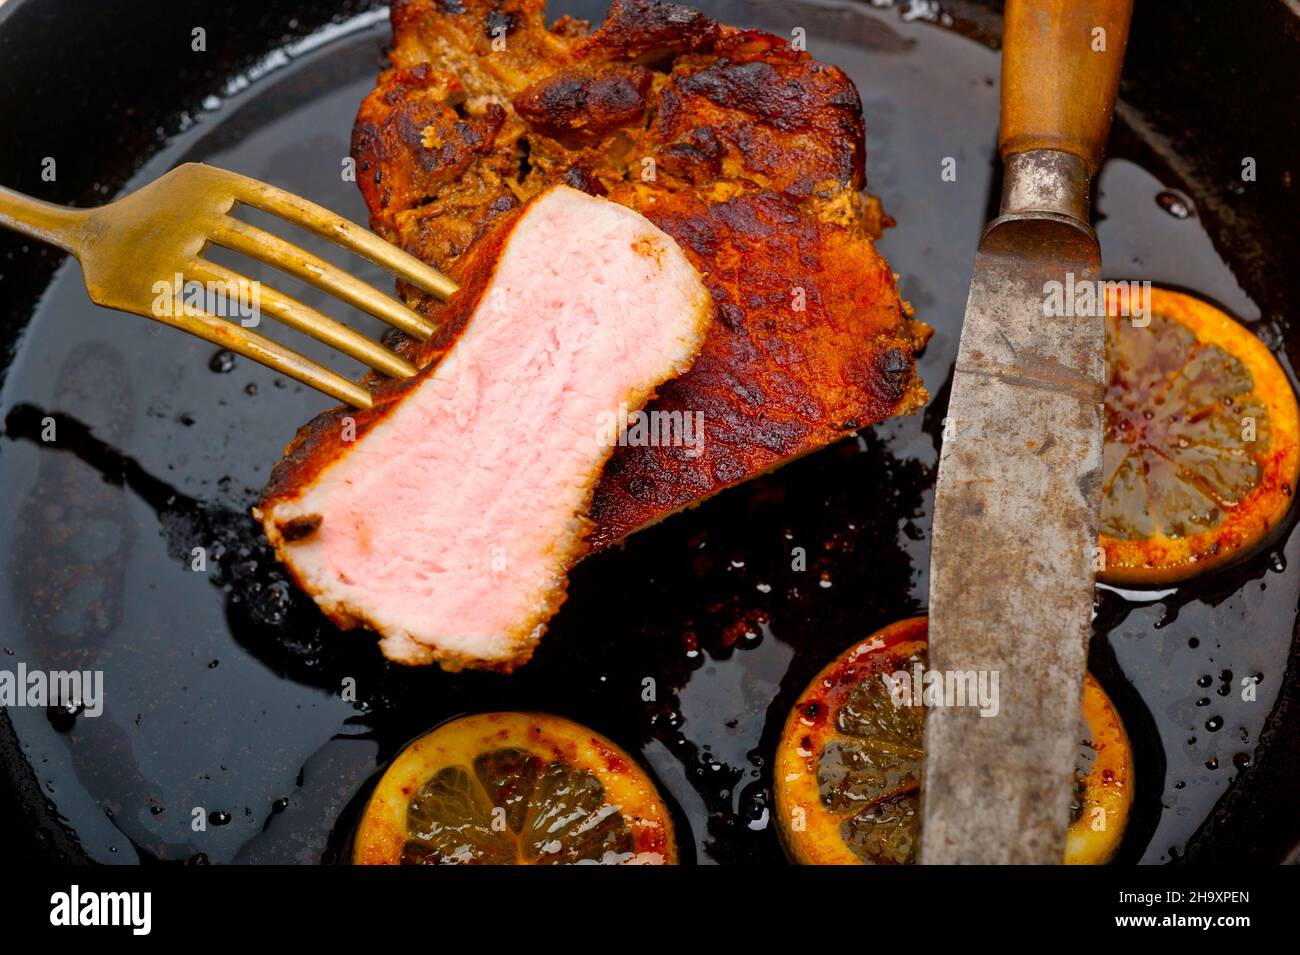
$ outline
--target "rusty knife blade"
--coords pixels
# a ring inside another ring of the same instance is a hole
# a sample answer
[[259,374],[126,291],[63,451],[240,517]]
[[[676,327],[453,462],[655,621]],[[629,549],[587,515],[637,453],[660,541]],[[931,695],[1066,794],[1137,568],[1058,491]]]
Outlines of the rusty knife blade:
[[1097,545],[1103,437],[1104,325],[1101,315],[1049,316],[1051,283],[1096,283],[1101,263],[1096,237],[1088,226],[1059,216],[1009,217],[991,223],[978,249],[945,423],[934,513],[930,584],[929,669],[943,675],[987,671],[987,686],[996,688],[996,706],[946,705],[927,709],[920,859],[923,863],[1056,864],[1062,862],[1081,719],[1082,690],[1094,592],[1094,550]]

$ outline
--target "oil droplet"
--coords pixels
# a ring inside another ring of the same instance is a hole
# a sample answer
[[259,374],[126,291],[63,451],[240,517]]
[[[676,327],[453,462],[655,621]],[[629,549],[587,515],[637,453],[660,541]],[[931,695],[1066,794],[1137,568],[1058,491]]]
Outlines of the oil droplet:
[[1233,765],[1240,771],[1245,771],[1251,764],[1251,758],[1249,753],[1239,752],[1233,756]]
[[1206,674],[1197,679],[1197,685],[1201,687],[1206,687],[1210,686],[1212,682],[1212,677],[1208,674]]
[[226,349],[221,349],[214,353],[209,362],[209,369],[216,373],[223,374],[232,372],[236,364],[236,356],[234,352]]
[[51,725],[57,732],[64,733],[70,732],[76,726],[76,720],[82,711],[82,705],[75,703],[48,706],[46,710],[47,718]]
[[1212,770],[1217,770],[1218,766],[1218,762],[1217,757],[1211,757],[1205,764],[1206,768]]
[[213,826],[222,826],[226,825],[231,821],[231,817],[229,813],[224,811],[217,811],[210,814],[209,820]]
[[1223,725],[1223,719],[1219,716],[1214,716],[1205,722],[1205,728],[1209,731],[1214,732],[1218,731]]
[[1186,219],[1191,217],[1193,213],[1190,201],[1180,193],[1173,190],[1165,190],[1156,195],[1156,200],[1160,207],[1176,219]]

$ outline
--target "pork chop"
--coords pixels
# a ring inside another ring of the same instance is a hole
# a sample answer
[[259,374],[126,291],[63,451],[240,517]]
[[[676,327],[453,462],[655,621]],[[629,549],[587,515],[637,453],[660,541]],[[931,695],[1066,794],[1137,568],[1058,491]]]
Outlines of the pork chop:
[[[846,74],[771,34],[721,25],[691,9],[654,0],[616,0],[599,28],[565,17],[547,29],[544,0],[405,0],[394,4],[392,64],[360,108],[352,145],[374,230],[464,282],[473,271],[466,254],[489,238],[498,218],[553,182],[563,182],[639,210],[678,241],[709,287],[716,317],[693,369],[662,388],[646,413],[703,416],[703,447],[669,443],[618,446],[598,486],[591,516],[593,549],[599,550],[708,497],[891,416],[913,412],[929,397],[915,372],[914,356],[931,334],[899,296],[893,272],[872,242],[887,221],[874,198],[864,196],[865,130],[859,94]],[[406,340],[397,347],[417,365],[434,360],[459,331],[456,317],[435,299],[404,287],[405,298],[441,326],[429,344]]]
[[[547,27],[543,0],[397,0],[390,9],[395,38],[388,68],[360,107],[352,141],[359,182],[376,232],[456,278],[466,291],[445,304],[399,282],[402,297],[438,328],[428,343],[394,334],[388,343],[419,368],[434,367],[457,349],[470,321],[500,321],[518,331],[520,316],[486,314],[474,308],[530,199],[560,183],[638,211],[673,238],[703,278],[714,317],[692,368],[662,385],[643,412],[668,421],[699,421],[702,441],[623,441],[608,460],[589,503],[586,545],[573,547],[566,560],[604,547],[726,489],[891,416],[912,412],[927,400],[913,360],[930,333],[899,297],[893,272],[873,244],[888,220],[864,189],[865,130],[858,92],[845,74],[770,34],[726,27],[690,9],[653,0],[616,0],[599,28],[565,16]],[[262,507],[303,495],[347,448],[336,439],[340,416],[353,415],[364,430],[371,415],[334,410],[304,426],[271,476]],[[384,651],[410,663],[439,658],[399,639],[385,638]],[[443,665],[505,668],[501,658],[442,653]],[[554,603],[525,616],[506,642],[536,630]],[[396,525],[414,526],[412,517],[374,501]],[[398,387],[372,377],[380,406]],[[516,510],[501,521],[527,520],[527,512]],[[355,622],[346,612],[330,611],[341,624]]]

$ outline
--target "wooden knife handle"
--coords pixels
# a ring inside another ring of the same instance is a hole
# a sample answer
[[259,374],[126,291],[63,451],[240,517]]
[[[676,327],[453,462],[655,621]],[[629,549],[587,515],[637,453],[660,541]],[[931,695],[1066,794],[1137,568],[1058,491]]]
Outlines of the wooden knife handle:
[[1043,148],[1071,153],[1082,159],[1093,174],[1100,163],[1110,126],[1132,11],[1132,0],[1007,0],[1004,13],[1000,139],[1001,156]]

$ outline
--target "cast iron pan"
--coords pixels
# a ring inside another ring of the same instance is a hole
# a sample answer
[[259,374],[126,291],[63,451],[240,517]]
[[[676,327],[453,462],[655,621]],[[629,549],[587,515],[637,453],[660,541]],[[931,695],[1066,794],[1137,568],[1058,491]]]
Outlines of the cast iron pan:
[[[340,859],[375,774],[406,740],[459,713],[499,708],[553,711],[589,724],[641,756],[673,804],[687,862],[780,862],[770,811],[769,758],[788,706],[826,660],[880,626],[924,609],[929,514],[943,407],[975,242],[996,194],[997,6],[974,3],[875,5],[814,1],[698,4],[718,19],[784,32],[804,26],[813,54],[841,64],[861,87],[867,116],[869,185],[899,222],[881,243],[907,296],[938,331],[920,366],[935,399],[920,415],[882,425],[635,537],[624,550],[587,561],[574,573],[569,600],[533,663],[511,678],[405,669],[382,662],[369,634],[339,634],[285,581],[246,510],[293,429],[322,406],[319,396],[160,326],[89,306],[74,262],[16,235],[0,233],[2,328],[0,579],[1,665],[103,670],[107,703],[101,716],[13,707],[0,720],[0,827],[11,860],[326,862]],[[11,0],[1,5],[0,183],[55,202],[93,205],[187,160],[208,161],[272,181],[363,220],[357,189],[341,175],[353,113],[380,66],[388,29],[382,14],[359,2],[134,3]],[[1286,2],[1138,4],[1108,163],[1101,176],[1098,221],[1109,277],[1151,279],[1211,298],[1249,324],[1292,366],[1300,357],[1300,334],[1291,329],[1299,216],[1290,121],[1300,113],[1300,22]],[[1290,529],[1271,551],[1192,586],[1152,594],[1100,590],[1091,666],[1119,705],[1138,750],[1140,792],[1119,861],[1279,861],[1300,838],[1300,681],[1293,676],[1299,544]],[[556,2],[551,10],[601,18],[603,2]],[[1262,673],[1258,702],[1241,702],[1233,681]],[[809,570],[791,571],[793,546],[807,548]],[[940,181],[942,160],[957,158],[958,182]],[[194,546],[210,554],[205,571],[190,570]],[[642,700],[643,678],[655,678],[657,699]],[[189,824],[200,806],[210,822],[204,833]],[[1255,160],[1256,180],[1241,180],[1244,158]],[[345,678],[356,681],[357,700],[341,698]],[[57,163],[54,182],[40,176],[47,156]],[[40,440],[50,417],[58,440]]]

